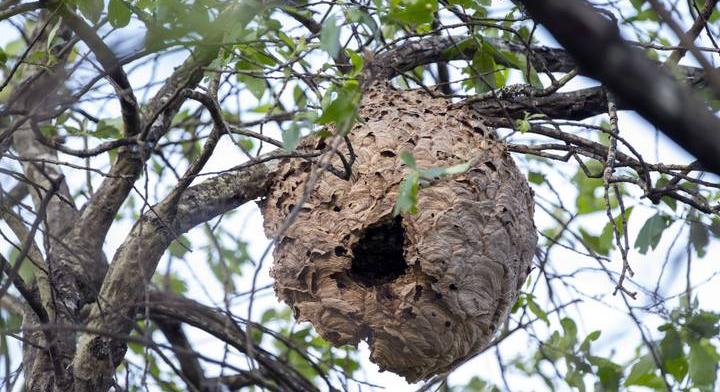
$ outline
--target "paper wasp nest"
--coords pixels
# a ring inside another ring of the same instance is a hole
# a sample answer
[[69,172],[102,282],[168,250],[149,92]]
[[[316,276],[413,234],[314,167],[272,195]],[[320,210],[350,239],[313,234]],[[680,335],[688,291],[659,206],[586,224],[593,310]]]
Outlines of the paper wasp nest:
[[[424,91],[401,91],[375,86],[365,94],[359,113],[362,120],[348,135],[357,157],[349,182],[324,171],[292,225],[286,230],[275,248],[272,275],[277,296],[293,308],[297,320],[310,321],[320,335],[335,345],[352,344],[366,340],[371,348],[371,361],[414,382],[450,369],[457,362],[482,350],[507,316],[528,273],[537,240],[533,219],[533,198],[527,181],[491,130],[469,109],[452,107],[448,99],[434,98]],[[282,161],[263,209],[266,233],[273,236],[301,197],[312,166],[300,159]],[[398,217],[392,215],[400,183],[409,171],[399,157],[401,151],[412,152],[419,168],[446,167],[474,160],[475,164],[464,174],[449,176],[419,189],[417,214]],[[332,163],[341,168],[339,158]]]

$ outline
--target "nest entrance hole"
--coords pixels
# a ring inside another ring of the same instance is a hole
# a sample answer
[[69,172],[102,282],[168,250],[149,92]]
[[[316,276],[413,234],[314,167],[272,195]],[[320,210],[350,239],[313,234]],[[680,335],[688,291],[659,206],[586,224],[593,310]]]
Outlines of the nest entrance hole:
[[357,243],[352,248],[353,258],[351,264],[350,276],[355,281],[367,287],[378,286],[393,281],[405,273],[407,266],[404,256],[404,251],[403,247],[405,234],[402,224],[401,216],[397,218],[381,222],[366,229]]

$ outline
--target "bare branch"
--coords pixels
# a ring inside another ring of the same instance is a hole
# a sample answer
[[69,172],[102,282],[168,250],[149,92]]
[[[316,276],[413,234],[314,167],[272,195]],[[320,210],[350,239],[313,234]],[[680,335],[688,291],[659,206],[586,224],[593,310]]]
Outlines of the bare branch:
[[[693,40],[697,38],[702,30],[705,26],[717,3],[717,0],[707,0],[701,11],[691,27],[685,34],[685,35]],[[677,48],[672,52],[666,61],[666,64],[671,65],[677,65],[680,60],[685,54],[688,48]]]

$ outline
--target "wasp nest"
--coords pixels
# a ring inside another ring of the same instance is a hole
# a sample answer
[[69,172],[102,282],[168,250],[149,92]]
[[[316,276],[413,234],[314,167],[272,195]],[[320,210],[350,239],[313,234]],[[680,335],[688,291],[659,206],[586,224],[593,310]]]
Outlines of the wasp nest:
[[[434,98],[424,91],[401,91],[375,86],[366,93],[359,111],[361,120],[348,136],[357,158],[348,181],[325,171],[316,183],[293,223],[278,240],[271,272],[278,297],[290,305],[299,321],[310,321],[320,335],[335,345],[356,344],[365,339],[371,348],[371,361],[414,382],[453,368],[454,364],[484,349],[506,316],[528,274],[537,239],[534,228],[532,191],[504,147],[472,111],[453,107],[448,99]],[[295,158],[281,163],[263,210],[267,235],[275,234],[302,195],[311,170],[309,163]],[[417,214],[394,218],[392,211],[398,195],[398,186],[410,170],[399,157],[401,151],[412,152],[419,168],[446,167],[470,161],[475,162],[467,172],[435,181],[419,190]]]

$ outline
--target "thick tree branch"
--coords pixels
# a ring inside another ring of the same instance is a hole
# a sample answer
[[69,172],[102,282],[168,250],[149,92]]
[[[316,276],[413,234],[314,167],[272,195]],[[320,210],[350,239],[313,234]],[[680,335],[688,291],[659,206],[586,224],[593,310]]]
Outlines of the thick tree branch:
[[7,19],[20,14],[40,9],[44,7],[43,1],[35,1],[33,2],[23,3],[11,8],[4,10],[0,10],[0,21]]
[[29,189],[27,184],[21,183],[17,183],[13,188],[8,191],[0,191],[0,205],[6,208],[12,208],[20,203],[29,193]]
[[[377,55],[371,65],[372,71],[378,78],[385,77],[390,78],[411,70],[418,66],[434,63],[457,60],[471,60],[478,48],[478,40],[472,37],[464,36],[437,36],[433,35],[410,41]],[[538,72],[551,72],[566,73],[576,69],[578,65],[571,55],[564,49],[535,45],[524,46],[520,44],[490,37],[484,37],[479,42],[486,41],[499,50],[522,54],[533,52],[530,61]],[[690,84],[705,83],[702,79],[703,72],[701,68],[686,66],[678,66],[679,70]],[[510,68],[516,68],[517,64],[506,61],[502,58],[496,58],[497,63]]]
[[[580,120],[600,114],[606,113],[606,97],[602,87],[592,87],[590,88],[562,93],[555,93],[547,96],[535,97],[520,94],[516,95],[499,93],[497,98],[491,97],[472,104],[473,108],[486,117],[490,117],[486,121],[491,126],[513,127],[512,120],[525,118],[526,114],[543,114],[552,119]],[[625,105],[619,106],[623,109],[629,108]]]
[[[270,173],[266,165],[257,164],[235,173],[224,174],[187,189],[175,208],[163,203],[155,206],[139,220],[115,255],[98,297],[99,306],[93,306],[88,324],[89,329],[108,331],[110,335],[125,335],[130,331],[135,310],[127,308],[126,304],[141,303],[147,286],[162,255],[171,242],[180,234],[199,224],[262,195],[269,181]],[[82,391],[106,390],[111,382],[113,372],[126,350],[125,341],[85,333],[80,340],[79,348],[74,360],[75,386]]]

